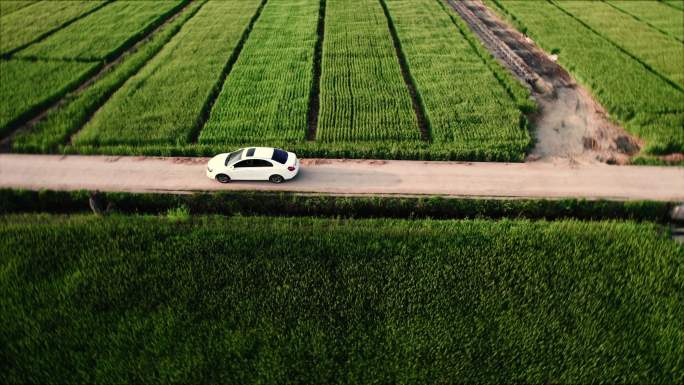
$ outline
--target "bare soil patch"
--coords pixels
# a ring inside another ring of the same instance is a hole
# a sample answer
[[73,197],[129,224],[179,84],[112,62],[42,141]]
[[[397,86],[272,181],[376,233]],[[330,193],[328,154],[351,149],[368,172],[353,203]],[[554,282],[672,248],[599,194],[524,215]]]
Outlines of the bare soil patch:
[[502,20],[490,10],[479,0],[468,0],[458,1],[448,0],[449,4],[453,7],[499,61],[508,68],[525,84],[529,87],[540,108],[537,112],[528,116],[533,128],[536,145],[528,157],[528,161],[554,161],[563,160],[571,163],[598,163],[623,164],[628,163],[631,157],[639,152],[644,143],[632,136],[610,118],[605,110],[592,96],[588,90],[578,84],[566,70],[556,63],[556,57],[545,52],[530,39]]

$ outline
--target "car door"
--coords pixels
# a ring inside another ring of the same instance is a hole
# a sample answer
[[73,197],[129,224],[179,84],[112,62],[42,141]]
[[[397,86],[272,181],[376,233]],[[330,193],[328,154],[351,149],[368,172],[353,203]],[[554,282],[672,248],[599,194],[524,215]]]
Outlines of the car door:
[[253,159],[252,170],[253,170],[252,174],[254,180],[268,180],[273,173],[274,168],[272,163],[270,161],[262,159]]
[[232,170],[230,170],[230,176],[232,180],[248,180],[252,179],[253,159],[246,159],[248,160],[243,160],[236,163],[232,166]]

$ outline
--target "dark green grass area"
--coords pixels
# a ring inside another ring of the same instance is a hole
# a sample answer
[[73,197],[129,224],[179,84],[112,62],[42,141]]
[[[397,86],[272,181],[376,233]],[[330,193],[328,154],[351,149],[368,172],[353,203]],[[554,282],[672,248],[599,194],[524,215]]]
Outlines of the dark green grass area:
[[[192,214],[299,216],[358,218],[465,219],[481,218],[495,219],[506,218],[555,220],[559,219],[648,221],[666,224],[672,222],[670,214],[677,203],[649,201],[617,201],[570,199],[549,200],[535,199],[518,199],[514,200],[429,197],[363,196],[338,196],[276,192],[242,191],[221,191],[223,192],[184,194],[131,193],[97,193],[98,205],[105,214],[162,214],[180,207]],[[90,191],[39,191],[0,189],[0,214],[13,213],[57,213],[62,214],[90,212]]]
[[42,108],[57,100],[70,91],[74,89],[83,81],[94,74],[100,67],[100,63],[70,62],[36,62],[20,60],[1,60],[0,65],[0,96],[2,101],[0,105],[0,135],[4,135],[10,132],[14,126],[27,120]]
[[0,217],[0,347],[0,383],[73,383],[166,382],[189,383],[498,383],[521,382],[552,383],[682,383],[684,370],[684,275],[684,247],[669,240],[658,225],[627,222],[444,221],[360,220],[254,217],[162,217],[13,215]]

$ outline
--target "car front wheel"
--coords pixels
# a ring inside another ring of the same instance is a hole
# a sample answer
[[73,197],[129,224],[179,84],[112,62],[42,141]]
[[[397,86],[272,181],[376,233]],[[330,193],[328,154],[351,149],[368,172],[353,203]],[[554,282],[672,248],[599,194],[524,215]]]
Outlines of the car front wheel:
[[216,175],[216,180],[221,183],[229,183],[230,181],[230,177],[224,174],[220,174]]
[[269,177],[269,180],[270,182],[278,184],[284,182],[284,178],[280,175],[273,175]]

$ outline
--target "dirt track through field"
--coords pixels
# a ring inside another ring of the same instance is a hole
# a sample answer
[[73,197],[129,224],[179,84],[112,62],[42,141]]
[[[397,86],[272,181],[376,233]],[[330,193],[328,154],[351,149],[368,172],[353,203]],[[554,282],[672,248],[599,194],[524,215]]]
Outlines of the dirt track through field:
[[626,163],[632,155],[636,154],[643,144],[609,119],[605,109],[595,101],[589,92],[575,82],[571,75],[555,62],[555,58],[547,54],[530,39],[503,21],[483,4],[480,0],[465,0],[461,1],[447,0],[450,4],[500,62],[508,68],[522,81],[529,86],[535,99],[540,107],[538,112],[529,117],[533,126],[536,144],[529,157],[530,161],[562,159],[585,164],[604,162],[609,163]]
[[32,189],[75,190],[80,189],[131,192],[181,192],[227,190],[250,190],[287,191],[344,195],[380,195],[385,194],[481,197],[542,198],[598,198],[622,200],[644,199],[670,201],[684,201],[684,168],[666,167],[611,166],[603,164],[572,165],[567,162],[493,163],[307,159],[302,160],[302,170],[295,180],[279,185],[263,182],[235,182],[225,185],[209,179],[205,176],[206,158],[161,158],[94,156],[25,155],[0,154],[0,187]]

